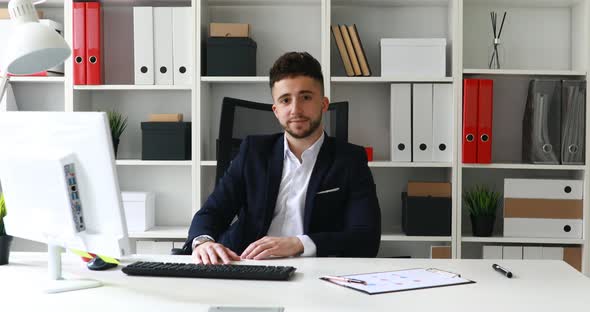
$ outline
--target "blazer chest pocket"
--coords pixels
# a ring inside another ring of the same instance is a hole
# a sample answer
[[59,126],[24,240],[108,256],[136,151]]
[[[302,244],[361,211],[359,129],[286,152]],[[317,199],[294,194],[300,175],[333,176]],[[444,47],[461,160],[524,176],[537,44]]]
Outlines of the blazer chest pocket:
[[345,199],[344,192],[339,187],[329,188],[322,189],[316,193],[315,198],[315,206],[314,211],[321,212],[322,215],[327,214],[343,214],[339,211],[341,211],[343,207]]

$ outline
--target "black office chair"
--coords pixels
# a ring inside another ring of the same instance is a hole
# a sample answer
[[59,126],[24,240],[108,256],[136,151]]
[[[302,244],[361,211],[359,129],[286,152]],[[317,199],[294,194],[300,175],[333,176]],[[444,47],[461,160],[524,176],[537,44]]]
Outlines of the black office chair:
[[[215,184],[217,184],[228,168],[233,158],[237,155],[242,139],[248,135],[259,134],[270,134],[284,131],[273,114],[271,104],[253,102],[229,97],[224,97],[222,104],[219,132],[219,137],[217,141],[217,167]],[[328,112],[328,134],[344,141],[348,141],[348,102],[336,102],[329,105]],[[186,245],[182,248],[173,248],[170,252],[174,255],[190,255],[189,247]]]
[[[268,134],[282,132],[283,130],[272,111],[272,105],[227,97],[223,99],[220,122],[219,135],[217,143],[217,167],[215,184],[217,184],[228,168],[233,158],[237,155],[242,138],[248,135],[259,134]],[[328,110],[329,121],[328,134],[344,141],[348,141],[348,102],[330,103]]]

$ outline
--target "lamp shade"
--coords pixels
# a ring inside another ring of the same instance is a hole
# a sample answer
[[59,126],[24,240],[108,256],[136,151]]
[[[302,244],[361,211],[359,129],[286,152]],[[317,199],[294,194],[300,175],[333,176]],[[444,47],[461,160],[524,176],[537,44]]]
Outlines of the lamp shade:
[[[71,49],[62,37],[54,30],[43,24],[39,23],[32,5],[29,0],[11,0],[9,8],[14,25],[12,34],[5,43],[5,53],[2,66],[8,73],[19,75],[33,74],[53,67],[65,61],[71,55]],[[12,4],[17,4],[29,9],[15,10],[11,10]],[[12,12],[23,12],[26,14],[13,16]]]

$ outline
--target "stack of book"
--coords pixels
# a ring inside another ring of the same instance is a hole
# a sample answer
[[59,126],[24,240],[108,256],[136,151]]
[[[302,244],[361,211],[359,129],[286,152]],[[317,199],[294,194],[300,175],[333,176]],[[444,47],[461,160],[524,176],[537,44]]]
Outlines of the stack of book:
[[355,24],[351,25],[332,25],[331,28],[335,41],[337,47],[339,51],[347,76],[371,76],[371,70],[369,65]]

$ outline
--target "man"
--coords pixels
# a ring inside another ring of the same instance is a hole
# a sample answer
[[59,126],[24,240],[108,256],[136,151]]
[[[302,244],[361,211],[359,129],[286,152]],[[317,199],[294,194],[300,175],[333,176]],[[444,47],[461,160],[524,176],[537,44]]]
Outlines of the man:
[[[320,63],[307,53],[290,52],[280,57],[270,70],[270,84],[274,114],[286,132],[280,134],[248,137],[241,144],[240,151],[206,202],[193,218],[186,247],[191,247],[194,262],[208,264],[228,263],[242,259],[265,259],[273,257],[316,256],[374,257],[377,253],[380,241],[380,212],[373,179],[367,164],[367,158],[363,148],[326,136],[322,124],[322,114],[328,110],[329,100],[323,93],[323,78]],[[239,219],[230,225],[236,214]]]

